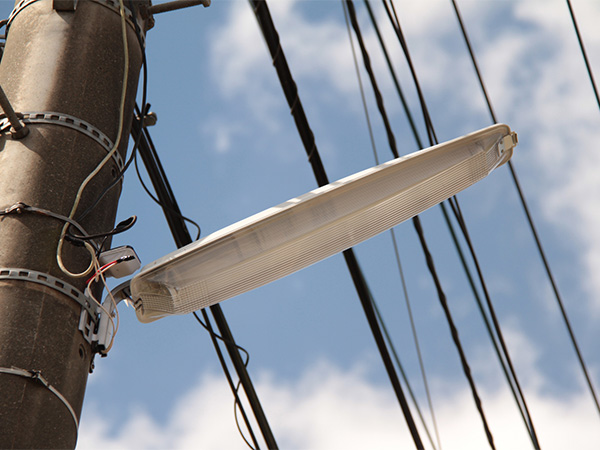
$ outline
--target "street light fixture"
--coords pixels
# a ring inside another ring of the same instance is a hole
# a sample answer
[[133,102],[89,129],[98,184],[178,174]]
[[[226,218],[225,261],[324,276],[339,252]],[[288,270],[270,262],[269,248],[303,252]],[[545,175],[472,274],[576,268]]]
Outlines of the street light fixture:
[[283,277],[362,242],[416,215],[454,195],[487,176],[490,172],[510,159],[518,138],[507,125],[498,124],[453,140],[401,157],[334,182],[235,223],[146,265],[131,281],[131,292],[138,319],[142,322],[150,322],[169,315],[186,314],[212,305]]

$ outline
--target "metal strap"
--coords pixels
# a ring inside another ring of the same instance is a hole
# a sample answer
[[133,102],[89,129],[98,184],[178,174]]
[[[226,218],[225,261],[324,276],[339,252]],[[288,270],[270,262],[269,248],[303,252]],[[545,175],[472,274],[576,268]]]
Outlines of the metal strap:
[[97,321],[96,309],[97,305],[93,304],[83,293],[73,286],[66,282],[48,274],[27,269],[15,268],[0,268],[0,280],[14,280],[27,281],[43,285],[51,288],[67,296],[76,302],[81,305],[95,324]]
[[[17,113],[18,117],[26,124],[48,124],[64,126],[78,131],[93,139],[105,149],[109,154],[113,148],[114,144],[104,133],[94,126],[83,120],[67,114],[56,112],[24,112],[22,113]],[[0,114],[0,135],[5,135],[10,133],[11,123],[5,114]],[[123,160],[118,151],[114,151],[112,155],[113,159],[120,171],[124,168]]]
[[0,367],[0,373],[9,374],[29,378],[40,383],[49,390],[65,405],[72,417],[75,425],[75,434],[77,438],[79,422],[76,413],[66,398],[53,386],[52,386],[39,370],[27,370],[15,367],[8,368],[6,367]]
[[[6,24],[6,34],[7,36],[11,24],[14,19],[24,8],[40,0],[21,0],[14,8],[11,13]],[[85,0],[97,3],[110,9],[120,15],[120,6],[118,0]],[[144,30],[143,25],[133,14],[131,10],[124,6],[125,17],[130,26],[135,30],[134,21],[136,22],[140,30]],[[142,41],[142,46],[145,47],[145,33],[139,33]]]

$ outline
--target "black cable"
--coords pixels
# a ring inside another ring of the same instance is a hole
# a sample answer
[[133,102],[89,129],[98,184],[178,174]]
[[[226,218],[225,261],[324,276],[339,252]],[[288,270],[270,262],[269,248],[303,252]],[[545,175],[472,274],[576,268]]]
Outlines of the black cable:
[[478,292],[473,278],[467,264],[466,259],[454,230],[450,223],[450,219],[445,204],[441,203],[442,212],[451,234],[451,237],[458,252],[459,258],[467,276],[467,279],[474,295],[476,302],[488,334],[492,343],[503,373],[510,389],[525,426],[531,439],[531,432],[529,426],[529,422],[526,416],[525,411],[518,394],[516,386],[512,379],[506,362],[503,357],[498,343]]
[[374,72],[373,72],[368,52],[365,46],[361,31],[357,20],[354,5],[352,0],[342,0],[346,5],[348,10],[350,21],[355,32],[362,56],[365,68],[369,76],[374,93],[378,109],[382,117],[388,140],[389,145],[396,158],[399,156],[394,135],[390,125],[386,110],[384,105],[383,98],[378,87]]
[[314,135],[309,125],[301,102],[298,93],[297,86],[292,76],[280,43],[280,39],[271,17],[265,1],[261,0],[249,0],[272,58],[273,65],[276,71],[296,126],[319,186],[327,185],[329,182],[316,146]]
[[378,26],[370,4],[370,0],[364,0],[365,5],[378,39],[395,86],[404,110],[415,140],[419,149],[423,149],[424,147],[422,143],[418,132],[404,95],[394,68],[389,55]]
[[[428,267],[434,281],[440,302],[446,314],[446,318],[450,327],[452,337],[460,357],[465,375],[469,383],[476,406],[480,415],[485,432],[491,447],[494,448],[493,437],[489,428],[473,378],[467,361],[455,326],[440,282],[436,272],[432,257],[428,249],[426,241],[419,217],[418,216],[413,219],[413,224],[418,235],[424,253],[426,257]],[[431,121],[422,92],[418,88],[418,93],[430,141],[435,142],[437,138],[431,125]],[[406,43],[400,30],[399,22],[396,15],[396,22],[394,27],[406,56],[415,83],[418,87],[418,82],[416,78],[416,72],[408,55],[408,48]],[[394,145],[390,145],[390,149],[396,158],[399,156]],[[371,72],[369,61],[365,57],[365,66],[367,71]],[[374,91],[378,91],[374,77],[371,77]],[[385,0],[383,3],[391,20],[391,15]],[[358,24],[354,16],[353,25],[356,31],[358,28]],[[387,116],[382,113],[382,121],[387,122]],[[360,33],[357,31],[357,39],[361,41]],[[353,9],[349,9],[351,14],[355,16]],[[350,6],[352,0],[347,0]],[[364,48],[364,43],[360,48]],[[362,54],[366,53],[365,49]]]
[[[258,450],[260,448],[244,408],[242,407],[239,408],[254,445],[254,447],[249,443],[241,429],[237,416],[237,406],[242,404],[239,395],[240,382],[234,384],[228,369],[225,373],[228,383],[234,395],[234,416],[237,428],[242,438],[249,447],[254,450]],[[197,321],[209,334],[214,345],[218,347],[217,339],[226,342],[224,338],[218,334],[214,332],[210,323],[208,315],[205,310],[201,310],[204,320],[203,322],[195,311],[193,315]],[[246,356],[244,363],[244,365],[247,369],[250,358],[248,351],[234,342],[229,342],[233,345],[236,346],[238,350],[243,352]],[[226,363],[221,352],[217,352],[218,357],[222,367],[226,367]]]
[[[539,443],[537,437],[524,395],[520,387],[516,373],[512,364],[508,350],[504,343],[500,326],[490,299],[482,272],[478,270],[478,275],[485,294],[487,303],[493,323],[512,377],[512,383],[510,378],[507,379],[516,398],[518,393],[521,402],[517,399],[517,404],[520,410],[533,444],[535,448],[539,448]],[[422,107],[424,119],[429,132],[430,141],[432,145],[437,142],[431,119],[429,115],[416,73],[408,50],[393,3],[391,1],[394,17],[393,19],[385,0],[383,0],[384,5],[389,19],[395,30],[404,52],[412,74]],[[464,221],[458,208],[452,208],[458,222],[464,225]],[[478,266],[478,260],[473,247],[471,246],[470,251],[476,266]],[[466,229],[466,227],[460,227],[467,242],[470,240]],[[504,362],[501,358],[502,370],[507,370],[504,366]],[[455,196],[453,200],[458,207],[458,201]],[[487,325],[487,319],[484,314],[484,318]]]
[[116,235],[131,229],[137,220],[137,216],[134,215],[117,224],[111,231],[100,233],[85,235],[78,235],[71,233],[67,232],[65,237],[70,240],[74,240],[81,241],[103,238],[110,236]]
[[[475,256],[475,252],[458,202],[454,198],[454,201],[450,200],[450,204],[454,211],[465,238],[469,249],[473,257],[477,273],[481,279],[483,276],[478,260]],[[508,350],[501,332],[498,320],[491,303],[491,299],[486,285],[482,284],[486,301],[491,312],[491,316],[498,335],[498,339],[506,357],[506,361],[512,374],[516,373],[511,360],[508,356]],[[539,449],[540,447],[530,413],[517,377],[514,376],[515,386],[521,398],[526,418],[526,424],[530,434],[534,448]]]
[[[551,282],[556,295],[561,312],[578,358],[592,396],[599,414],[600,414],[600,404],[587,369],[581,352],[575,338],[574,332],[567,317],[565,308],[561,299],[554,281],[553,277],[550,275]],[[574,27],[587,70],[599,108],[600,108],[600,99],[591,68],[579,30],[573,9],[570,0],[566,0],[573,23]],[[542,258],[547,269],[549,272],[549,267],[546,260],[545,255],[542,254]],[[537,242],[537,234],[534,229],[534,233]]]
[[[518,179],[512,161],[508,160],[508,166],[515,186],[535,241],[537,247],[560,310],[572,343],[594,402],[598,413],[600,413],[600,404],[574,333],[567,315],[563,302],[539,237]],[[456,0],[451,0],[469,53],[489,111],[491,118],[494,123],[498,123],[490,98],[488,94],[473,50],[461,15]],[[582,53],[592,85],[596,99],[600,108],[600,102],[593,75],[591,69],[570,1],[571,0],[567,0],[567,3]]]
[[584,45],[570,0],[566,0],[566,1],[570,14],[577,37],[580,48],[586,67],[587,72],[590,79],[596,100],[599,108],[600,108],[600,97],[598,91],[589,61],[587,55]]
[[[149,189],[144,181],[138,166],[137,157],[137,153],[132,155],[137,176],[143,189],[149,197],[163,209],[168,209],[170,213],[176,215],[182,220],[189,223],[197,229],[195,240],[198,240],[201,234],[201,227],[197,222],[185,216],[180,212],[179,208],[175,209],[168,203],[163,202],[156,197]],[[142,127],[141,120],[137,119],[133,121],[131,134],[134,136],[139,136],[140,129],[144,135],[144,139],[147,141],[151,148],[155,148],[148,131],[147,131],[145,127]],[[170,196],[173,195],[171,191]]]
[[[240,381],[234,385],[230,377],[228,379],[231,388],[235,395],[234,404],[234,417],[237,429],[242,438],[249,447],[254,450],[259,448],[258,443],[251,427],[247,416],[244,409],[238,406],[242,404],[239,395]],[[202,327],[212,335],[210,336],[225,342],[222,336],[215,333],[209,325],[208,316],[204,315],[207,321],[206,325],[199,317],[196,312],[193,312],[194,317]],[[244,433],[241,428],[238,418],[238,409],[240,409],[247,428],[251,435],[254,446],[247,440]],[[244,366],[247,368],[249,363],[250,357],[249,353],[242,347],[234,343],[237,349],[245,354]]]
[[[514,383],[511,378],[505,360],[501,354],[499,346],[484,308],[463,252],[449,217],[445,204],[441,202],[440,206],[449,231],[460,260],[486,328],[504,375],[528,432],[531,434],[522,404],[518,397]],[[384,43],[375,18],[368,0],[364,0],[368,12],[375,30],[395,85],[419,149],[424,148],[410,111],[406,102],[386,47]]]
[[[448,228],[462,265],[470,285],[492,343],[504,374],[520,412],[525,421],[525,418],[513,384],[510,378],[504,361],[502,357],[488,319],[473,280],[472,276],[457,238],[452,224],[448,216],[444,203],[440,204]],[[370,0],[363,0],[375,31],[390,72],[414,137],[419,149],[423,149],[424,147],[417,130],[411,113],[400,85],[388,51],[386,47],[370,4]]]
[[[152,182],[175,241],[178,248],[193,242],[191,238],[163,167],[147,130],[143,131],[140,139],[139,152]],[[247,370],[241,357],[230,329],[219,304],[209,307],[220,334],[224,339],[228,353],[245,392],[257,422],[269,449],[276,449],[277,445]],[[223,361],[221,349],[213,335],[212,341],[220,361]],[[226,376],[229,372],[226,364],[221,364]],[[235,389],[232,394],[236,395]],[[138,132],[142,131],[138,127]]]
[[437,274],[431,253],[429,251],[424,235],[419,216],[416,216],[412,222],[416,230],[426,259],[426,263],[434,281],[440,302],[446,316],[450,329],[452,338],[459,353],[461,363],[472,392],[477,409],[481,417],[486,435],[491,448],[495,449],[493,438],[487,422],[475,384],[458,335],[458,332],[454,324],[451,313],[448,306],[445,294],[443,290]]
[[386,0],[382,0],[383,5],[404,53],[409,67],[412,78],[416,88],[419,101],[422,111],[428,137],[431,145],[433,146],[437,141],[437,136],[435,135],[435,131],[431,125],[432,121],[418,80],[414,66],[412,62],[406,41],[402,32],[393,2],[390,0],[391,7],[393,11],[393,17]]
[[[600,414],[600,404],[588,371],[582,354],[566,311],[562,298],[560,294],[536,228],[515,170],[512,161],[508,160],[508,166],[520,199],[540,256],[552,288],[571,341],[598,413]],[[478,79],[493,122],[498,123],[496,116],[486,89],[473,51],[459,10],[455,0],[452,0],[453,5]],[[600,107],[600,100],[598,92],[585,49],[570,0],[567,0],[567,3],[581,51],[592,86],[598,106]]]
[[[441,443],[430,392],[415,324],[410,303],[408,292],[400,258],[398,246],[395,236],[394,229],[390,229],[390,234],[399,273],[401,280],[405,301],[421,372],[424,386],[433,424],[438,446],[441,450]],[[401,374],[425,432],[433,449],[436,450],[436,446],[434,442],[409,381],[399,357],[392,339],[389,333],[383,316],[380,312],[377,303],[370,292],[371,299],[378,319],[385,335],[386,341],[390,348],[395,361]],[[376,165],[379,165],[379,160],[368,108],[357,57],[352,37],[351,29],[346,6],[344,2],[342,3],[347,31],[360,93],[361,100],[363,107],[373,154]]]
[[[249,0],[270,53],[284,93],[316,179],[319,186],[328,185],[328,179],[319,154],[312,131],[309,125],[300,100],[296,84],[293,79],[282,48],[277,31],[272,20],[266,1],[262,0]],[[409,407],[403,392],[391,358],[386,346],[371,302],[369,298],[367,285],[353,250],[349,249],[343,252],[344,257],[354,283],[365,314],[396,395],[415,444],[417,448],[424,448]]]

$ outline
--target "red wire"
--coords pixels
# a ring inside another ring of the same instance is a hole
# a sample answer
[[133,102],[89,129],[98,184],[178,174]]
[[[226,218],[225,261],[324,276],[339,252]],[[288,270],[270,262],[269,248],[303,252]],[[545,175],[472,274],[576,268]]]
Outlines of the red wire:
[[86,283],[89,286],[93,280],[94,281],[98,276],[98,275],[104,272],[109,268],[117,264],[119,260],[114,260],[114,261],[107,263],[102,266],[95,272],[93,276],[88,279]]

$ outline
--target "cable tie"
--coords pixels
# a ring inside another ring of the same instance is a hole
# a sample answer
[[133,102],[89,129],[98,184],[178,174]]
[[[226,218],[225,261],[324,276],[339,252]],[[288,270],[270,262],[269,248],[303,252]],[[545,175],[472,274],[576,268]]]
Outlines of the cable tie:
[[25,208],[29,208],[29,206],[22,202],[17,202],[11,206],[4,209],[4,214],[9,214],[15,212],[19,214],[21,214]]

